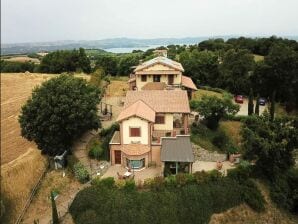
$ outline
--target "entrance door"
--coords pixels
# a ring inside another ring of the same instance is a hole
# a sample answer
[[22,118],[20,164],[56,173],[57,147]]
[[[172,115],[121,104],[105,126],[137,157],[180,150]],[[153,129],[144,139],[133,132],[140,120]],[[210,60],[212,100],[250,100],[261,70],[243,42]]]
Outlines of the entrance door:
[[120,150],[116,150],[114,151],[115,155],[115,164],[121,164],[121,151]]

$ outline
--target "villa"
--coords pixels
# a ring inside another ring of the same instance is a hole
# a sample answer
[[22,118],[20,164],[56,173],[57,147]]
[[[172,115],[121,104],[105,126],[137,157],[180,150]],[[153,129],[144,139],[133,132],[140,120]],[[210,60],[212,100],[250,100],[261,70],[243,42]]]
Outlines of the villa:
[[191,78],[183,75],[184,69],[181,63],[172,60],[164,56],[158,56],[137,66],[136,67],[133,72],[130,76],[129,82],[130,90],[136,90],[140,91],[145,90],[187,90],[188,98],[191,99],[193,94],[197,89]]

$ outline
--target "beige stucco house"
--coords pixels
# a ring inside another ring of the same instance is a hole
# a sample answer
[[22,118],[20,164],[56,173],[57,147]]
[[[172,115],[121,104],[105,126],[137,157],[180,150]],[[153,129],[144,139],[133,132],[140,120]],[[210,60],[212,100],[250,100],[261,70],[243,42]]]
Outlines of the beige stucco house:
[[134,69],[133,74],[130,75],[129,84],[131,90],[139,90],[137,91],[146,90],[170,90],[174,89],[175,90],[180,89],[186,90],[189,98],[191,98],[193,92],[197,90],[197,88],[190,77],[183,75],[184,69],[181,63],[175,61],[168,58],[164,56],[159,56],[154,58],[139,65]]
[[139,170],[147,167],[151,164],[165,167],[169,173],[186,172],[191,172],[194,159],[190,141],[188,120],[190,112],[188,97],[187,91],[179,89],[175,90],[154,90],[128,91],[125,100],[124,107],[117,119],[120,125],[120,131],[115,132],[110,142],[110,156],[112,165],[118,164],[122,166]]

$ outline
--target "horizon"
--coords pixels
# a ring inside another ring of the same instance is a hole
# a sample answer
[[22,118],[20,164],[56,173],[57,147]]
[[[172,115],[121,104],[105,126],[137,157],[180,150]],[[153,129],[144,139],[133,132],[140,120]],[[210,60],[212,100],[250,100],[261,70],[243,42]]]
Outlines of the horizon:
[[254,0],[227,0],[223,1],[213,0],[208,1],[200,0],[175,1],[165,0],[161,2],[156,0],[148,1],[142,0],[138,1],[128,0],[123,1],[103,0],[99,2],[95,0],[79,1],[66,0],[62,1],[56,0],[28,0],[24,1],[12,0],[2,0],[1,11],[1,43],[7,44],[55,42],[68,40],[75,41],[86,41],[121,38],[138,39],[146,39],[200,37],[233,36],[258,37],[266,37],[274,35],[279,37],[298,36],[298,15],[295,10],[298,6],[298,2],[294,0],[286,0],[282,2],[277,0],[266,0],[262,1]]

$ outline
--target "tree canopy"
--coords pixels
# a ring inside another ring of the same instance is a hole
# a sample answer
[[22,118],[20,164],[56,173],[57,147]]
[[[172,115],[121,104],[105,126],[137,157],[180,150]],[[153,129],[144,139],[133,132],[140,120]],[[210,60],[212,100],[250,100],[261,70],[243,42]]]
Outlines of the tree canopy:
[[89,85],[85,80],[66,75],[62,75],[45,82],[41,86],[34,89],[31,97],[22,108],[19,118],[22,136],[30,141],[34,141],[42,152],[52,156],[63,153],[65,150],[69,150],[74,139],[75,139],[88,130],[93,129],[97,129],[100,127],[100,123],[97,113],[97,105],[100,100],[99,95],[100,91],[97,87]]
[[206,124],[208,128],[212,129],[216,129],[221,118],[222,118],[227,115],[231,114],[232,115],[236,114],[239,110],[239,105],[232,102],[231,98],[227,97],[225,97],[222,99],[215,96],[208,96],[204,95],[200,101],[191,101],[191,107],[202,115],[207,123]]

